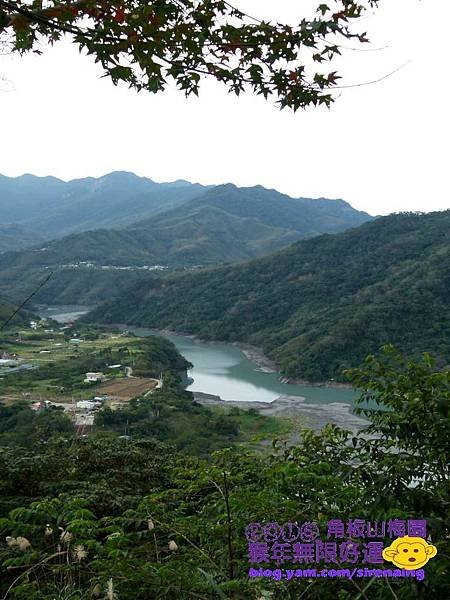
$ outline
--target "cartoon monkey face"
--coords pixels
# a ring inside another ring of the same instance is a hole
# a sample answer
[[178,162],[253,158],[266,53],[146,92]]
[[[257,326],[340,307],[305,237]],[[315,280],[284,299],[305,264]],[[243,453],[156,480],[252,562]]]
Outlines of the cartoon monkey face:
[[434,557],[437,553],[436,547],[430,544],[420,537],[416,537],[404,536],[396,540],[388,547],[383,550],[383,558],[400,568],[408,570],[414,570],[422,567],[427,563],[430,558]]

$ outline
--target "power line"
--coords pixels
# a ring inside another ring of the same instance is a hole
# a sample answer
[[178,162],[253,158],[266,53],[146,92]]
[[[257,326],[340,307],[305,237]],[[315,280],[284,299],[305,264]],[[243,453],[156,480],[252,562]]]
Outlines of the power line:
[[4,329],[28,302],[33,297],[43,288],[53,275],[53,270],[46,278],[22,303],[6,320],[0,327],[0,331]]

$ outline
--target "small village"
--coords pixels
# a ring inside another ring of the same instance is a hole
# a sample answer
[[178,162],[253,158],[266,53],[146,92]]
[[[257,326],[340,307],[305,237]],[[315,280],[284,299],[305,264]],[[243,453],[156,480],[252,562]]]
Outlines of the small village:
[[[145,377],[133,375],[133,366],[124,363],[105,364],[102,371],[80,371],[74,374],[77,380],[70,390],[66,386],[67,379],[55,372],[53,377],[52,368],[58,363],[68,362],[73,365],[79,362],[86,363],[86,358],[93,354],[97,354],[106,347],[116,348],[122,354],[126,344],[135,341],[126,334],[120,333],[103,333],[96,339],[89,339],[92,335],[83,336],[82,327],[77,327],[82,331],[74,331],[74,322],[59,324],[48,319],[31,320],[28,327],[22,327],[4,344],[8,349],[0,348],[0,387],[2,400],[5,404],[23,400],[36,412],[51,409],[63,410],[71,419],[78,435],[86,435],[93,426],[96,413],[105,407],[117,411],[135,397],[145,397],[154,391],[163,387],[162,374],[157,377]],[[26,390],[21,390],[19,382],[23,375],[44,368],[49,369],[49,379],[42,380],[35,378],[28,384]],[[133,358],[132,350],[127,359]]]
[[[163,271],[168,270],[169,267],[157,264],[155,265],[109,265],[97,264],[96,262],[86,261],[78,261],[61,265],[60,269],[96,269],[108,271]],[[48,248],[43,248],[35,251],[44,251]],[[49,269],[51,267],[45,267],[45,269]]]

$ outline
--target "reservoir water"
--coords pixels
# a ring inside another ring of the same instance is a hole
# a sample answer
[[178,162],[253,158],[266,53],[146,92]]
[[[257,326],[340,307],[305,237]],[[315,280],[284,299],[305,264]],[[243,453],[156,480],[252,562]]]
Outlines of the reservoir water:
[[[174,343],[181,354],[195,366],[187,374],[193,381],[186,389],[193,391],[219,396],[224,400],[271,402],[282,395],[286,395],[304,397],[307,403],[326,404],[336,402],[352,404],[357,394],[353,389],[321,387],[293,384],[284,384],[279,381],[279,374],[262,372],[254,362],[250,360],[233,344],[203,342],[183,335],[164,335]],[[41,316],[48,316],[61,322],[76,319],[86,312],[87,307],[75,306],[48,307],[40,312]],[[137,335],[162,334],[153,330],[134,327],[125,327]]]
[[[279,374],[262,372],[255,363],[247,358],[240,349],[233,345],[223,343],[210,343],[179,335],[164,335],[174,343],[181,354],[195,366],[187,374],[193,381],[186,389],[218,396],[225,400],[271,402],[282,395],[299,396],[304,397],[307,402],[318,404],[335,402],[352,403],[357,394],[352,389],[323,387],[293,384],[284,384],[279,381]],[[151,334],[151,331],[138,328],[130,328],[137,334]]]

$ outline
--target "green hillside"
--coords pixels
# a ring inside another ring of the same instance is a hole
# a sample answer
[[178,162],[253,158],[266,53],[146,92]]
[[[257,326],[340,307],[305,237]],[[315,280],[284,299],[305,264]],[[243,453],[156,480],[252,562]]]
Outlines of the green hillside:
[[14,251],[24,249],[43,242],[43,237],[30,230],[15,224],[0,224],[0,253]]
[[[84,305],[92,305],[100,303],[125,293],[133,285],[141,281],[156,277],[153,273],[138,270],[130,271],[115,271],[89,268],[64,268],[55,271],[52,277],[40,290],[32,300],[38,304],[61,305],[79,304]],[[13,290],[14,298],[18,301],[24,298],[37,288],[45,278],[47,272],[37,271],[24,276],[19,271],[16,279],[11,281],[10,290]],[[14,277],[14,273],[10,274]]]
[[278,228],[296,231],[301,238],[310,237],[323,233],[336,233],[361,224],[373,218],[366,213],[356,210],[346,202],[342,200],[299,198],[292,198],[275,190],[270,190],[260,186],[245,188],[240,188],[232,184],[228,184],[215,187],[181,207],[176,208],[158,217],[164,219],[185,217],[188,213],[207,206],[222,210],[242,218],[255,218],[267,225]]
[[175,266],[202,265],[241,261],[272,252],[297,240],[299,236],[296,231],[286,228],[276,227],[255,217],[243,217],[205,203],[193,207],[189,204],[176,211],[159,215],[152,223],[146,222],[137,226],[133,229],[132,235],[139,239],[149,238],[149,245],[156,260]]
[[[324,200],[292,199],[277,192],[259,187],[242,189],[232,185],[225,185],[213,189],[173,210],[165,212],[129,226],[111,230],[103,229],[75,234],[45,243],[42,247],[22,252],[0,255],[0,290],[11,297],[20,298],[50,270],[55,271],[55,276],[37,298],[39,302],[87,304],[100,301],[123,289],[123,284],[141,280],[144,275],[140,272],[102,272],[101,266],[125,266],[164,265],[172,269],[243,261],[271,253],[299,239],[313,236],[319,233],[340,231],[357,225],[372,218],[368,214],[357,211],[342,200]],[[88,269],[79,263],[95,263]],[[98,282],[93,269],[98,275]]]
[[195,333],[206,339],[245,341],[260,345],[277,363],[286,376],[311,380],[342,378],[342,369],[359,363],[367,354],[378,350],[381,345],[390,341],[409,354],[431,351],[445,362],[450,363],[450,211],[422,215],[406,213],[384,217],[338,235],[324,235],[297,243],[275,254],[242,265],[222,267],[166,279],[163,284],[157,281],[149,282],[102,306],[89,317],[93,320],[104,322],[124,322],[159,328],[169,327],[180,332]]
[[221,210],[207,206],[192,211],[180,217],[156,217],[150,222],[116,230],[99,230],[68,236],[62,239],[46,243],[44,248],[0,257],[0,270],[17,266],[21,268],[38,268],[90,261],[103,265],[150,265],[160,263],[173,266],[224,262],[228,260],[242,260],[273,251],[298,239],[298,235],[293,231],[268,226],[253,218],[240,218]]
[[[16,306],[5,300],[0,297],[0,328],[8,320],[15,310]],[[32,318],[32,314],[25,310],[21,310],[18,314],[14,316],[10,323],[11,326],[18,325],[22,325],[29,322],[30,318]]]

